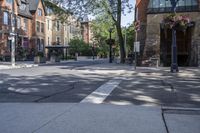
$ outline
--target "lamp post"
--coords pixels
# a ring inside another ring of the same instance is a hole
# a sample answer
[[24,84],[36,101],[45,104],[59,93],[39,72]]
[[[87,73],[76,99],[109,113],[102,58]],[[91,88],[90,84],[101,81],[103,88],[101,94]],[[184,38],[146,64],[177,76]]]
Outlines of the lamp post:
[[[176,30],[173,26],[172,31],[172,51],[171,66],[171,72],[174,73],[172,72],[177,72],[180,70],[178,70],[177,55],[177,51],[176,36]],[[180,1],[178,0],[169,0],[171,1],[172,9],[173,13],[176,13],[176,9],[177,3]]]
[[111,36],[112,32],[112,28],[109,29],[110,36],[109,45],[110,48],[109,51],[110,49],[109,54],[109,63],[112,63],[112,39],[111,41],[112,34]]
[[[124,40],[125,52],[127,54],[127,50],[128,52],[127,47],[127,27],[125,25],[125,33]],[[127,57],[127,55],[125,56]]]
[[95,51],[95,46],[93,41],[92,45],[92,49],[93,61],[95,59],[94,55]]

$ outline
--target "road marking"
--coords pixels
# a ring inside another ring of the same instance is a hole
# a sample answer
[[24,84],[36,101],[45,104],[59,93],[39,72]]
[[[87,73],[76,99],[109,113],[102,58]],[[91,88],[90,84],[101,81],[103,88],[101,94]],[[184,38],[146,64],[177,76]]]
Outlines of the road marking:
[[109,81],[101,86],[93,92],[80,102],[81,103],[88,103],[101,104],[112,91],[121,83],[122,79],[118,78],[114,78],[114,79]]

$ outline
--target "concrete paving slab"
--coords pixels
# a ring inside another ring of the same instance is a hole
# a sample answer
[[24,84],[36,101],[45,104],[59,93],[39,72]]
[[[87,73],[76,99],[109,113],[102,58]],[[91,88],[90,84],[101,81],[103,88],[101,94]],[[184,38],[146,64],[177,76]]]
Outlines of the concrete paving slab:
[[200,131],[200,115],[196,115],[192,114],[193,115],[185,114],[171,114],[167,113],[163,116],[165,116],[166,123],[169,131],[169,133],[199,133]]
[[38,133],[92,133],[166,133],[166,132],[163,121],[162,122],[161,112],[160,108],[152,107],[128,106],[103,105],[98,105],[88,104],[84,103],[86,104],[79,104],[73,108],[72,108],[70,112],[67,112],[50,123],[46,125],[37,131],[35,132]]
[[70,110],[70,109],[74,104],[64,104],[58,103],[60,104],[45,104],[23,103],[1,103],[0,106],[0,132],[3,133],[31,133],[35,130],[46,124],[55,118],[64,113]]

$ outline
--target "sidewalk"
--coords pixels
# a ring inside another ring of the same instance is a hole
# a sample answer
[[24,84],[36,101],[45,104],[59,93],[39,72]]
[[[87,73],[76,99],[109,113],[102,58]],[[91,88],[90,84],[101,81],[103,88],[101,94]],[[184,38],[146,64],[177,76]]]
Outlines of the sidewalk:
[[40,64],[36,64],[32,61],[16,62],[15,66],[12,66],[10,62],[0,62],[0,70],[9,69],[24,68],[34,67],[48,65],[57,65],[67,63],[71,63],[83,61],[92,61],[90,62],[95,61],[105,61],[105,59],[97,59],[99,60],[95,59],[97,60],[89,59],[84,59],[76,61],[74,60],[63,60],[59,62],[51,63],[53,62],[48,61],[45,63]]
[[44,104],[26,103],[0,103],[0,131],[4,133],[167,133],[167,129],[171,133],[199,133],[200,129],[200,118],[199,114],[188,114],[164,113],[164,120],[162,116],[162,111],[160,107],[129,106],[120,106],[100,104],[100,105],[89,104],[71,103],[48,103]]
[[24,62],[16,62],[15,66],[12,66],[10,62],[0,62],[0,70],[9,69],[24,68],[34,67],[38,66],[38,64],[34,64],[34,63],[30,61],[26,61]]

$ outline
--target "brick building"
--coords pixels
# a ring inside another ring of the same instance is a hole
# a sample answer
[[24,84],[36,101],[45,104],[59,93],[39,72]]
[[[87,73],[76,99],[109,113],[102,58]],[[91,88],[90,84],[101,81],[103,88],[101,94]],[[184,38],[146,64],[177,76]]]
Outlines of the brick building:
[[[63,51],[62,49],[59,49],[61,54],[62,53],[63,53],[63,57],[66,57],[68,53],[66,47],[68,47],[68,45],[71,39],[76,38],[81,38],[82,40],[82,36],[81,32],[82,30],[80,21],[74,17],[72,13],[68,12],[64,7],[57,5],[54,3],[50,1],[45,1],[46,5],[47,14],[46,19],[46,46],[51,48],[56,47],[63,47]],[[56,8],[58,10],[62,11],[62,14],[63,15],[54,13],[52,7]],[[48,55],[49,55],[51,50],[46,49],[46,53],[49,53]]]
[[[136,0],[136,18],[141,21],[141,27],[139,32],[138,30],[138,39],[141,43],[141,51],[140,55],[141,59],[141,64],[145,65],[149,65],[151,59],[158,59],[161,66],[170,66],[171,60],[171,49],[172,37],[171,30],[165,31],[162,28],[161,23],[163,19],[167,14],[171,13],[171,8],[172,6],[170,0]],[[177,31],[177,50],[178,62],[179,66],[196,66],[200,65],[200,8],[200,0],[180,0],[177,5],[177,14],[185,15],[189,17],[194,24],[192,27],[187,28],[186,32],[181,31]]]
[[[11,31],[11,22],[13,22],[14,28],[15,37],[16,55],[16,59],[19,60],[32,60],[35,53],[35,52],[39,51],[43,51],[43,49],[45,42],[45,9],[42,0],[0,0],[0,60],[10,60],[11,44],[11,40],[10,42],[9,38]],[[11,17],[12,13],[12,9],[14,11],[14,15],[15,16]],[[11,2],[14,1],[14,3]],[[13,20],[10,19],[13,18]]]
[[93,35],[91,29],[91,22],[89,20],[88,16],[84,16],[82,22],[81,23],[82,29],[82,33],[83,39],[85,43],[92,44],[94,42],[93,37]]

